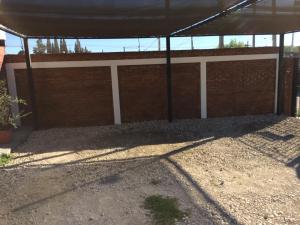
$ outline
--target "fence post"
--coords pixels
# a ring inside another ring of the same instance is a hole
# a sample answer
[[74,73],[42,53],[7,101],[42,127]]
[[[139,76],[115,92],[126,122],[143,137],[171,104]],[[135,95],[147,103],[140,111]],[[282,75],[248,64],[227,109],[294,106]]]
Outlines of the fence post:
[[292,97],[291,112],[292,116],[295,116],[297,112],[297,110],[299,110],[297,105],[298,95],[298,86],[297,88],[298,82],[298,78],[300,74],[299,62],[299,58],[295,58],[294,61],[293,79],[292,90]]
[[170,36],[167,36],[166,41],[166,63],[167,63],[166,67],[167,85],[167,97],[168,115],[168,121],[171,122],[173,121],[172,101],[172,78],[171,61],[171,51],[170,40]]
[[279,67],[278,86],[278,97],[277,102],[278,100],[277,108],[278,106],[277,113],[279,115],[281,115],[283,113],[284,107],[284,78],[285,74],[284,67],[284,34],[280,34],[280,38],[279,53]]

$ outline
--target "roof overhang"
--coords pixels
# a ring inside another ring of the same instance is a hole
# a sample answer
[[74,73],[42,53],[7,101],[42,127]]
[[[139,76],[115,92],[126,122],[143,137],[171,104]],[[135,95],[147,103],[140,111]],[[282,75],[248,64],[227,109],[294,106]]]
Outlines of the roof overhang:
[[[300,30],[300,1],[295,0],[184,0],[91,0],[3,0],[0,3],[0,22],[2,29],[23,37],[54,37],[77,38],[126,38],[167,36],[171,34],[178,36],[201,35],[259,34],[275,34],[296,31]],[[246,7],[236,11],[234,6],[241,5]],[[191,29],[182,29],[194,25]]]
[[203,20],[238,3],[243,2],[242,0],[140,0],[53,0],[2,0],[0,3],[0,23],[6,27],[26,36],[50,36],[73,37],[121,38],[165,36],[181,28],[188,26],[197,21]]

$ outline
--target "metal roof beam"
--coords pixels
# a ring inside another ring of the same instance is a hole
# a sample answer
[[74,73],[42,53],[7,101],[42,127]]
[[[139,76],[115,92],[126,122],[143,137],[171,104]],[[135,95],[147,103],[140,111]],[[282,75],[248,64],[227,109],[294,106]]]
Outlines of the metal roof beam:
[[171,32],[171,36],[176,36],[180,34],[194,29],[209,23],[226,16],[229,15],[234,12],[243,8],[247,7],[260,1],[263,1],[261,0],[245,0],[241,2],[233,6],[232,6],[225,10],[217,14],[205,19],[198,22],[189,26],[176,31],[172,33]]
[[26,36],[15,31],[4,26],[0,24],[0,30],[2,30],[3,31],[19,37],[22,38],[26,38]]

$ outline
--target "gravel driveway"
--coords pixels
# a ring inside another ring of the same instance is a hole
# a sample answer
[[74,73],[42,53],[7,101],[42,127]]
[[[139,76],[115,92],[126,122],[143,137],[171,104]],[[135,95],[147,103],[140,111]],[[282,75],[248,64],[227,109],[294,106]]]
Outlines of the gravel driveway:
[[26,143],[18,147],[12,155],[13,159],[6,167],[0,168],[0,225],[54,225],[90,225],[142,225],[151,224],[151,218],[143,208],[143,201],[148,195],[159,194],[178,198],[181,208],[189,212],[189,217],[177,224],[300,224],[300,120],[269,115],[263,116],[200,120],[185,120],[172,123],[162,122],[149,122],[119,126],[58,129],[53,129],[33,132]]

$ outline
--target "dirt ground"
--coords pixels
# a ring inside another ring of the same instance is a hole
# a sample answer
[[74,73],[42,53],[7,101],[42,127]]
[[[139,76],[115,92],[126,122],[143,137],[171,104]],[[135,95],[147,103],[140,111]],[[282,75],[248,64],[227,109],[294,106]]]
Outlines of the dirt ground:
[[177,224],[300,224],[300,119],[270,116],[263,116],[200,120],[185,120],[172,123],[162,122],[148,122],[118,126],[60,129],[53,129],[33,132],[25,143],[17,148],[12,155],[13,159],[9,165],[0,169],[0,225],[6,225],[129,225],[142,225],[151,224],[151,218],[143,207],[143,201],[148,195],[159,194],[178,198],[181,209],[189,212],[189,217]]

